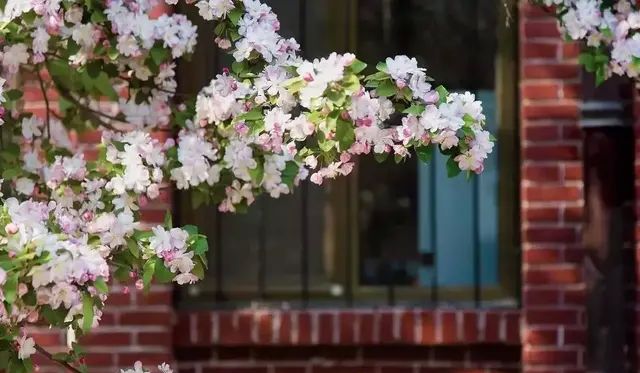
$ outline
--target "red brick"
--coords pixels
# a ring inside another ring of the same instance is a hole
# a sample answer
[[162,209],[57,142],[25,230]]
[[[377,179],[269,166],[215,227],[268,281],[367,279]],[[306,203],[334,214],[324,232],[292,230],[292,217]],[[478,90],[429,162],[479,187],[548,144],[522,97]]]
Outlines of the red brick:
[[414,371],[413,366],[410,364],[403,366],[384,366],[380,367],[379,372],[382,373],[413,373]]
[[220,344],[227,345],[242,345],[252,343],[251,336],[253,317],[250,313],[219,312],[218,317],[218,325]]
[[582,95],[582,88],[581,84],[575,83],[564,83],[562,87],[562,96],[563,98],[574,99],[580,98]]
[[523,293],[523,303],[525,307],[537,306],[556,305],[560,303],[560,292],[557,290],[526,289],[525,289]]
[[114,363],[114,354],[110,353],[87,353],[85,356],[85,361],[88,366],[96,367],[107,366],[112,366]]
[[196,343],[200,345],[210,345],[212,338],[212,318],[210,312],[199,312],[194,314],[195,318],[195,335]]
[[434,316],[433,312],[429,311],[423,311],[419,313],[419,315],[421,328],[420,343],[425,344],[433,344],[436,340],[436,328]]
[[307,312],[300,312],[297,314],[298,328],[298,343],[303,344],[310,344],[312,341],[311,334],[312,336],[312,325],[311,314]]
[[147,294],[141,293],[136,293],[136,304],[141,305],[165,305],[172,306],[172,295],[171,291],[152,291]]
[[578,118],[579,110],[577,106],[573,104],[545,104],[543,105],[527,105],[522,110],[524,118],[529,119],[544,119],[548,118],[561,119],[574,119]]
[[572,267],[568,268],[562,267],[559,268],[553,267],[538,269],[528,269],[524,270],[524,275],[525,283],[529,284],[560,285],[580,283],[581,278],[581,272],[576,268]]
[[167,353],[163,353],[139,352],[130,352],[126,353],[118,353],[118,361],[119,365],[124,366],[130,367],[134,365],[136,361],[142,362],[143,366],[157,366],[161,362],[167,362],[172,360],[171,354]]
[[463,319],[463,338],[466,343],[470,343],[475,342],[479,340],[478,317],[476,313],[469,312],[465,312]]
[[551,349],[547,350],[524,350],[523,360],[528,364],[535,365],[568,365],[573,366],[578,364],[578,353],[574,350],[566,350]]
[[531,345],[538,346],[557,345],[558,341],[558,333],[556,329],[552,328],[546,329],[541,329],[537,328],[527,330],[524,339],[525,343]]
[[565,207],[563,210],[563,218],[565,222],[582,222],[584,217],[584,208],[582,207]]
[[293,330],[292,325],[292,316],[291,312],[280,312],[280,326],[278,332],[278,342],[282,344],[292,344],[292,334]]
[[484,338],[486,342],[493,343],[500,341],[500,327],[501,319],[498,314],[489,312],[485,316],[485,336]]
[[120,323],[123,325],[158,325],[169,326],[171,322],[171,318],[172,316],[170,312],[126,312],[120,315]]
[[526,207],[522,209],[523,215],[523,219],[528,222],[558,222],[560,214],[558,208],[550,208]]
[[558,263],[561,259],[561,253],[559,250],[550,248],[542,248],[540,249],[528,249],[523,252],[523,263],[530,264],[541,264]]
[[257,328],[257,342],[260,344],[271,344],[273,340],[273,321],[274,315],[268,311],[263,312],[259,312],[254,318],[255,327]]
[[572,125],[564,125],[562,128],[562,138],[566,140],[581,140],[583,136],[583,131],[580,127],[575,124],[570,124]]
[[524,158],[531,160],[557,161],[566,160],[579,160],[579,150],[577,146],[573,145],[531,145],[524,148]]
[[560,127],[556,125],[546,125],[542,126],[529,126],[524,129],[524,134],[523,139],[527,141],[533,141],[537,142],[558,140],[560,137]]
[[170,332],[138,332],[137,338],[138,344],[146,346],[161,346],[170,349],[173,347],[173,343],[172,336]]
[[380,342],[384,343],[395,342],[395,337],[393,332],[394,328],[394,318],[396,317],[395,312],[380,312],[379,324],[379,328]]
[[524,79],[578,79],[580,70],[576,64],[536,64],[534,65],[528,65],[524,66]]
[[577,325],[579,322],[579,316],[578,311],[552,308],[538,308],[534,309],[530,308],[525,308],[525,321],[530,325],[534,325],[538,324],[543,325],[554,325],[558,326],[563,325]]
[[524,240],[533,243],[556,242],[569,243],[577,241],[577,233],[574,228],[551,227],[547,227],[543,228],[528,228],[524,230]]
[[442,340],[440,341],[443,343],[454,343],[458,341],[457,332],[457,321],[456,312],[451,312],[445,311],[440,313],[440,324]]
[[91,346],[126,346],[131,344],[131,334],[122,332],[103,332],[98,329],[90,334],[81,338],[80,340],[82,345]]
[[202,369],[202,373],[267,373],[268,369],[266,366],[256,367],[228,366],[220,366],[218,367],[206,367]]
[[548,165],[528,164],[523,167],[523,179],[525,180],[537,182],[552,182],[560,180],[560,168],[556,165]]
[[564,301],[562,302],[566,305],[585,305],[586,295],[585,289],[571,289],[569,290],[564,290],[563,295]]
[[558,56],[558,48],[560,41],[551,43],[545,42],[524,42],[522,46],[524,58],[533,58],[556,59]]
[[586,331],[584,328],[564,328],[564,345],[584,346],[587,338]]
[[416,314],[412,311],[404,311],[400,316],[400,334],[399,336],[402,343],[412,344],[416,343]]
[[582,180],[583,178],[583,166],[580,164],[565,164],[564,166],[564,170],[565,180]]
[[323,312],[318,314],[318,342],[321,344],[332,344],[333,342],[334,322],[335,318],[335,314],[331,312]]
[[56,332],[42,331],[44,332],[37,332],[29,335],[33,337],[35,342],[39,345],[45,347],[59,346],[63,340],[60,333]]
[[526,19],[535,18],[545,20],[545,18],[547,22],[554,20],[551,13],[542,7],[538,5],[531,3],[527,2],[523,2],[520,6],[521,11],[520,12],[521,16]]
[[535,186],[533,187],[526,187],[523,198],[529,201],[541,201],[545,202],[558,201],[573,201],[581,199],[582,192],[580,188],[576,187],[552,186]]
[[577,59],[581,51],[581,44],[577,43],[572,43],[564,42],[562,46],[562,55],[563,59]]
[[560,34],[557,23],[554,19],[542,20],[535,20],[527,19],[524,23],[524,36],[527,38],[559,38]]

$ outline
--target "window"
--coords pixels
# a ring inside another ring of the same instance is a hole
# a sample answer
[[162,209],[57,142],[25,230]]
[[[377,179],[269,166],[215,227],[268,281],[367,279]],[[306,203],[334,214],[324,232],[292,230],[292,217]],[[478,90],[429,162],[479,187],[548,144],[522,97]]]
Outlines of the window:
[[[414,55],[433,77],[453,90],[471,90],[483,100],[490,130],[498,137],[498,145],[487,163],[484,174],[468,181],[463,178],[447,179],[442,157],[435,156],[432,165],[418,164],[414,158],[398,166],[391,160],[379,165],[373,158],[360,159],[355,174],[321,187],[305,184],[292,195],[279,199],[259,198],[246,215],[220,215],[214,205],[192,210],[187,193],[179,193],[179,222],[198,224],[210,237],[210,265],[205,281],[186,290],[181,303],[187,305],[211,303],[217,306],[237,306],[253,302],[287,302],[293,306],[306,305],[417,304],[425,306],[446,303],[484,305],[515,304],[519,268],[517,257],[518,227],[515,62],[516,24],[506,25],[503,5],[491,0],[456,1],[442,0],[267,0],[280,17],[283,34],[294,36],[300,41],[307,59],[334,52],[354,51],[361,60],[374,64],[385,57],[400,54]],[[231,61],[209,46],[200,48],[190,63],[182,64],[179,75],[182,91],[195,92]],[[200,38],[213,38],[211,24],[201,29]]]

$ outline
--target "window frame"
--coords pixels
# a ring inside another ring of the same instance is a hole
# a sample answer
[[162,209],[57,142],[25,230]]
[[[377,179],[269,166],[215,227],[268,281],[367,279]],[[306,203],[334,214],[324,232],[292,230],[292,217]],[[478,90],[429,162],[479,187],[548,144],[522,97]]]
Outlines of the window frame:
[[[509,6],[498,3],[497,26],[498,40],[496,58],[496,115],[499,125],[496,135],[500,148],[498,191],[500,202],[498,214],[499,248],[498,262],[499,282],[498,286],[484,286],[480,288],[480,298],[484,305],[497,305],[515,306],[519,304],[520,263],[519,236],[519,145],[517,71],[517,20],[513,18],[518,13],[507,9],[515,9],[515,0],[506,0]],[[388,305],[400,304],[418,304],[424,308],[450,302],[462,303],[474,299],[474,287],[446,287],[434,288],[395,285],[385,286],[359,285],[359,259],[360,249],[357,219],[358,209],[358,180],[359,168],[357,164],[350,176],[333,180],[322,187],[327,189],[328,203],[325,209],[325,234],[330,235],[325,241],[323,251],[325,256],[329,251],[333,256],[333,272],[330,279],[332,283],[343,286],[341,290],[313,287],[307,289],[308,301],[315,305],[365,305],[373,302],[378,305],[386,298]],[[217,308],[235,307],[247,303],[282,303],[306,306],[307,301],[302,299],[299,284],[277,288],[270,286],[267,292],[223,286],[220,269],[208,271],[216,276],[216,291],[199,291],[193,286],[180,291],[180,305],[186,307],[211,303]],[[357,11],[358,0],[326,0],[335,16],[344,15],[344,19],[330,18],[332,32],[328,35],[338,52],[357,51]],[[213,221],[207,232],[212,248],[222,242],[215,232],[220,223],[218,213],[211,214],[212,207],[196,209],[191,208],[188,193],[180,192],[176,197],[176,212],[181,223],[186,223],[186,217],[205,213],[207,219]],[[179,77],[200,77],[212,61],[217,65],[219,53],[212,47],[195,67],[190,65],[188,72],[179,68]],[[189,92],[198,89],[197,79],[180,79]],[[209,260],[214,265],[221,263],[216,256],[217,250],[211,249]],[[199,27],[205,29],[214,27],[200,22]]]

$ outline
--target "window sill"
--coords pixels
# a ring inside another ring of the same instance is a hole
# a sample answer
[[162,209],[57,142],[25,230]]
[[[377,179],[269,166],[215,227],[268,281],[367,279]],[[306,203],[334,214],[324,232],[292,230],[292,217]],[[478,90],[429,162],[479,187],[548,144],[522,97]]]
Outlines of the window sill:
[[183,311],[178,314],[178,321],[174,331],[174,342],[177,347],[212,346],[305,346],[324,345],[345,346],[398,344],[423,346],[440,345],[499,344],[520,345],[520,311],[516,309],[437,309],[433,310],[400,308],[382,309],[301,310],[249,309],[231,311]]

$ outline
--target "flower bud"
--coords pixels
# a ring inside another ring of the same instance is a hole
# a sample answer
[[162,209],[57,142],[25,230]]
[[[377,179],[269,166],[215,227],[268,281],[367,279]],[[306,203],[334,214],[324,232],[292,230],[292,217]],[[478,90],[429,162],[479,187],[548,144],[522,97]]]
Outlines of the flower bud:
[[5,232],[9,235],[13,235],[17,233],[18,231],[19,230],[17,225],[13,223],[10,223],[5,226]]

